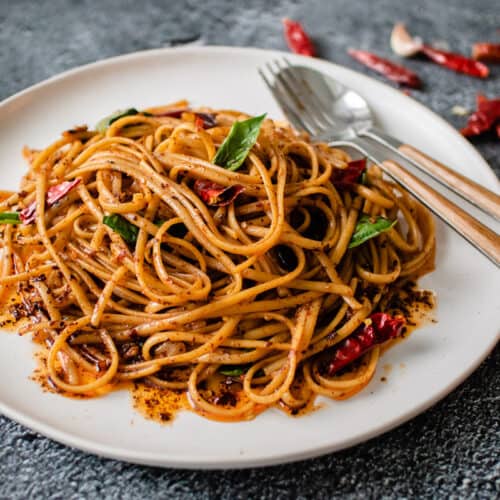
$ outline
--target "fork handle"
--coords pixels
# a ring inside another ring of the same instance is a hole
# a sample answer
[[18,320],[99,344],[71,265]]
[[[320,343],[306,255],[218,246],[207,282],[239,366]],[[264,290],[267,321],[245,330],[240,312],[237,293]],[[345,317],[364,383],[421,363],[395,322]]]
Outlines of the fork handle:
[[429,186],[394,161],[387,160],[381,163],[383,170],[401,184],[430,209],[438,215],[454,229],[495,263],[500,268],[500,236]]
[[434,175],[453,188],[458,191],[483,209],[500,220],[500,196],[459,173],[454,171],[445,165],[435,160],[411,145],[404,144],[398,148],[400,152],[416,161],[428,171],[432,171]]
[[500,221],[500,196],[490,190],[432,158],[416,148],[410,145],[402,143],[393,137],[378,130],[371,129],[360,134],[377,142],[397,153],[413,165],[426,173],[446,187],[453,191],[464,199],[482,210],[489,215]]

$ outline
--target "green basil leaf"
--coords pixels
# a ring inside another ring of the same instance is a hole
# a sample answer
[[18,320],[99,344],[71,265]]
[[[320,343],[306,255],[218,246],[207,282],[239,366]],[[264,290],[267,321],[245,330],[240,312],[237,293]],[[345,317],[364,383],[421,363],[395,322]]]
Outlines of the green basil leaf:
[[17,224],[21,223],[21,221],[20,216],[18,212],[1,212],[0,215],[0,223],[11,224]]
[[348,248],[353,248],[358,246],[370,239],[379,235],[389,230],[396,224],[397,220],[391,221],[381,216],[377,216],[375,217],[364,214],[359,219],[357,223]]
[[241,166],[248,155],[251,149],[258,139],[261,125],[267,114],[264,114],[259,116],[253,117],[244,121],[233,123],[230,131],[214,157],[212,163],[232,171],[236,170]]
[[365,169],[362,174],[360,179],[360,183],[365,186],[368,185],[368,178],[366,169]]
[[225,366],[221,366],[219,369],[219,373],[226,376],[238,377],[242,375],[246,372],[245,368],[241,366],[237,366],[227,365]]
[[119,119],[126,116],[130,116],[139,114],[138,110],[134,108],[130,108],[125,110],[119,110],[104,118],[99,121],[96,126],[96,130],[102,133],[105,132],[108,127],[113,123]]
[[[246,365],[229,365],[221,366],[218,370],[220,374],[227,376],[235,377],[239,377],[247,372],[252,365],[248,364]],[[261,377],[265,376],[265,372],[261,369],[260,369],[255,373],[255,377]]]
[[113,215],[103,217],[103,223],[112,229],[122,237],[126,241],[129,243],[135,243],[139,232],[139,228],[131,223],[127,220],[121,216],[117,214],[111,214]]

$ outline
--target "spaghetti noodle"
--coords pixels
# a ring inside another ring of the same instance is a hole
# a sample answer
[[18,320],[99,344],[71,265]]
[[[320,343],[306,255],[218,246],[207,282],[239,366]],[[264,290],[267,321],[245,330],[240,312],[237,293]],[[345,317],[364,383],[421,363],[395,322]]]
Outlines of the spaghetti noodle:
[[[124,381],[137,381],[168,390],[186,391],[194,411],[210,419],[239,420],[251,418],[270,406],[280,405],[294,412],[309,406],[317,394],[343,399],[361,390],[374,374],[380,353],[380,344],[400,334],[403,318],[388,316],[389,300],[399,285],[427,271],[434,257],[434,225],[430,214],[401,189],[383,178],[380,169],[351,161],[346,152],[311,142],[283,123],[228,110],[188,109],[186,101],[144,111],[130,110],[103,121],[95,131],[82,127],[64,132],[58,140],[42,151],[24,150],[30,166],[18,193],[9,194],[0,204],[2,240],[0,287],[6,309],[3,322],[24,319],[19,328],[47,347],[46,367],[51,383],[63,393],[93,396],[105,393]],[[398,324],[392,332],[380,334],[391,322]]]

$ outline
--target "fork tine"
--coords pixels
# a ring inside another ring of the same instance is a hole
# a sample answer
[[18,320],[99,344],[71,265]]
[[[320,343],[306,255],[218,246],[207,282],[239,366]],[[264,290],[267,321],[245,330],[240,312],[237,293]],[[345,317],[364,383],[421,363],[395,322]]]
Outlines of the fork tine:
[[305,108],[303,103],[297,94],[290,86],[288,82],[284,77],[282,69],[276,60],[273,61],[275,68],[273,68],[269,62],[268,67],[274,77],[276,86],[279,86],[282,92],[287,98],[290,105],[295,110],[295,114],[301,117],[302,122],[307,124],[307,131],[316,136],[321,130],[317,123],[311,117],[308,110]]
[[278,60],[273,60],[274,63],[277,69],[275,72],[275,77],[283,86],[286,92],[295,103],[302,117],[314,128],[314,133],[317,135],[328,125],[318,120],[317,113],[312,112],[310,104],[301,91],[300,86],[296,84],[296,81],[289,78],[289,72],[280,64]]
[[[323,121],[322,124],[323,127],[331,127],[337,125],[324,110],[324,103],[319,98],[316,92],[314,91],[306,80],[298,75],[294,67],[286,57],[281,58],[287,67],[290,79],[294,81],[294,85],[304,100],[307,100],[307,105],[314,109],[315,113],[320,116]],[[318,122],[320,117],[316,116]]]
[[[301,115],[289,101],[289,96],[278,87],[278,85],[273,85],[263,70],[259,67],[258,72],[262,79],[278,103],[285,115],[293,122],[295,127],[306,131],[311,134],[315,133],[306,122],[302,119]],[[266,64],[267,69],[274,78],[276,76],[272,68],[269,64]]]

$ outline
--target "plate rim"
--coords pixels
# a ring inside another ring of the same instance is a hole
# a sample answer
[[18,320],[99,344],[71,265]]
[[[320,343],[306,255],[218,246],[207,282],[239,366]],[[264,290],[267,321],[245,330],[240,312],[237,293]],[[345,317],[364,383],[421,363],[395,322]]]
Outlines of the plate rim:
[[[129,449],[101,444],[91,439],[82,438],[69,432],[57,429],[9,406],[0,399],[0,413],[24,426],[60,443],[95,455],[137,464],[186,469],[239,469],[289,463],[339,451],[370,440],[402,425],[440,401],[466,380],[489,355],[498,341],[498,335],[493,337],[480,356],[464,371],[446,386],[432,396],[423,401],[411,410],[352,438],[346,438],[334,445],[330,444],[294,452],[268,454],[263,458],[246,457],[242,455],[236,459],[222,459],[216,455],[210,456],[204,455],[202,461],[194,455],[174,458],[165,457],[159,453],[134,452]],[[72,77],[86,71],[146,57],[178,52],[221,52],[266,55],[270,57],[283,56],[303,61],[306,65],[309,58],[277,50],[249,47],[219,46],[170,47],[142,50],[98,60],[63,71],[24,89],[8,97],[0,102],[0,111],[13,102],[45,87]],[[500,182],[495,173],[475,147],[457,132],[455,128],[439,115],[410,96],[400,95],[410,103],[461,139],[463,144],[476,159],[481,166],[482,174],[500,189]],[[340,68],[359,79],[369,81],[371,85],[396,91],[397,89],[364,74],[327,60],[317,59],[321,65]]]

